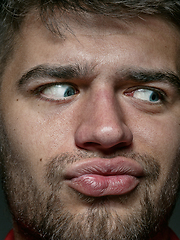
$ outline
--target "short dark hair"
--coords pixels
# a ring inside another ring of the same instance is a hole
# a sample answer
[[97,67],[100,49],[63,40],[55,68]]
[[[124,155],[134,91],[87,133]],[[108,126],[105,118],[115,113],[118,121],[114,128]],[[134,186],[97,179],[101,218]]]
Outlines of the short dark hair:
[[13,45],[16,33],[20,28],[22,22],[25,17],[31,10],[36,9],[38,10],[43,22],[48,25],[51,26],[51,30],[55,30],[55,22],[53,18],[54,9],[56,8],[60,11],[66,11],[87,12],[96,14],[100,14],[109,16],[116,17],[126,18],[138,16],[143,14],[150,15],[159,15],[164,18],[174,23],[180,28],[180,1],[164,0],[75,0],[77,1],[69,0],[1,0],[0,11],[0,77],[2,74],[8,59],[12,56]]

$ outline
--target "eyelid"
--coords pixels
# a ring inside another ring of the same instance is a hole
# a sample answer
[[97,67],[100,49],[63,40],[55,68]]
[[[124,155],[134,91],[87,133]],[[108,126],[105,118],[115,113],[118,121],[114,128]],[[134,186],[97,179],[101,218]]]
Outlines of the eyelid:
[[30,90],[36,94],[40,94],[41,92],[47,88],[52,87],[50,86],[62,85],[66,85],[73,86],[77,91],[78,92],[79,92],[78,89],[77,85],[73,83],[67,82],[56,82],[58,81],[55,82],[47,83],[39,86],[37,87],[33,90]]
[[[33,95],[37,98],[41,100],[50,102],[59,103],[66,103],[72,100],[79,92],[79,90],[76,84],[67,82],[63,82],[55,81],[57,82],[53,82],[41,85],[35,88],[28,91],[31,95]],[[65,85],[74,87],[74,88],[76,92],[75,94],[67,97],[62,97],[64,96],[57,98],[52,98],[45,95],[47,94],[43,94],[43,91],[51,87],[51,86],[55,86],[57,85]]]
[[137,86],[130,87],[126,90],[125,91],[125,92],[136,91],[134,90],[145,89],[154,91],[164,94],[166,97],[166,94],[164,90],[159,88],[160,87],[150,86],[143,85],[139,85]]
[[161,102],[166,101],[167,97],[167,94],[163,90],[156,87],[146,86],[134,86],[136,87],[131,87],[127,89],[129,90],[124,91],[124,95],[129,95],[129,94],[138,90],[143,89],[143,90],[145,89],[156,92],[157,93],[158,93],[161,98]]

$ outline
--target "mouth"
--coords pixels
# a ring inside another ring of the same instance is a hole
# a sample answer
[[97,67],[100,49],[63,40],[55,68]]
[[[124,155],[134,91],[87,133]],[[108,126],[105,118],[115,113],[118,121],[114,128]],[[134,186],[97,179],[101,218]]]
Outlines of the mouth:
[[121,157],[117,157],[112,159],[104,159],[100,158],[86,159],[82,161],[75,163],[71,166],[66,169],[64,174],[67,185],[73,189],[87,196],[96,197],[108,196],[113,195],[123,195],[128,193],[134,190],[140,182],[140,178],[144,176],[144,171],[142,166],[137,162],[128,158]]

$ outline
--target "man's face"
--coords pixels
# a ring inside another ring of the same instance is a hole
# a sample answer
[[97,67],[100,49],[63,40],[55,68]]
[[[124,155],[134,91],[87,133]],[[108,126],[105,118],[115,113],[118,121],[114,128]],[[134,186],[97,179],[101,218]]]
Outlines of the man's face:
[[180,137],[180,107],[178,70],[179,64],[179,31],[169,23],[157,18],[135,19],[131,22],[126,22],[116,19],[88,15],[83,18],[72,16],[65,16],[60,19],[62,37],[53,34],[38,20],[33,20],[32,16],[26,19],[16,39],[14,53],[3,75],[0,95],[2,124],[1,128],[4,170],[6,175],[5,185],[11,210],[14,216],[16,228],[21,228],[37,240],[39,235],[49,239],[149,239],[149,231],[153,231],[165,223],[169,215],[177,193],[179,177]]

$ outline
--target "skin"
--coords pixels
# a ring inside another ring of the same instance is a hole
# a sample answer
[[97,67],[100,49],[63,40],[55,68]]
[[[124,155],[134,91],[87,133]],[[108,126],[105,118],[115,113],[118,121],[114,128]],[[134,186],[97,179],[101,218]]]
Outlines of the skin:
[[[63,153],[82,154],[78,161],[85,161],[85,154],[91,157],[113,158],[114,148],[119,155],[133,152],[150,156],[156,160],[160,167],[158,181],[150,186],[154,203],[160,191],[179,154],[180,144],[180,101],[178,88],[166,81],[157,81],[142,83],[129,78],[124,80],[124,72],[131,70],[172,72],[177,76],[179,71],[179,30],[170,23],[155,17],[145,17],[128,22],[106,17],[106,21],[101,17],[88,15],[81,21],[75,16],[63,16],[62,22],[67,23],[73,33],[64,27],[61,28],[64,38],[52,34],[41,22],[36,15],[29,15],[23,24],[20,32],[17,37],[13,56],[5,70],[2,80],[0,100],[1,104],[1,111],[5,129],[12,149],[24,157],[24,163],[39,188],[45,191],[50,191],[44,175],[46,167],[51,159]],[[32,68],[40,65],[59,66],[78,64],[83,68],[87,68],[87,72],[82,75],[67,81],[77,86],[78,93],[66,99],[57,101],[46,99],[50,96],[45,92],[41,95],[34,94],[35,88],[55,81],[49,78],[32,79],[18,88],[19,79]],[[76,193],[62,180],[61,185],[63,194],[62,199],[66,207],[72,214],[85,213],[89,206],[88,202],[82,201]],[[106,202],[106,209],[116,211],[123,218],[131,212],[133,207],[139,206],[141,196],[136,190],[126,198],[126,203],[122,203],[113,197]],[[141,88],[149,88],[160,89],[166,96],[166,100],[155,104],[134,95],[133,89]],[[24,240],[25,236],[19,232],[19,226],[15,224],[15,239]],[[144,184],[142,178],[138,190]],[[169,239],[165,234],[162,239]],[[68,169],[69,163],[63,169]]]

